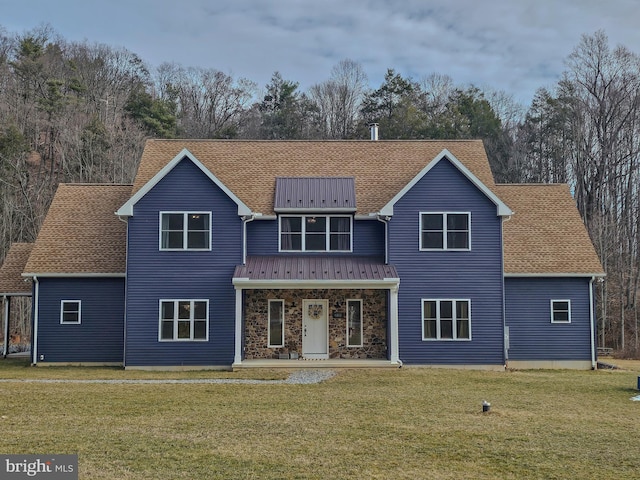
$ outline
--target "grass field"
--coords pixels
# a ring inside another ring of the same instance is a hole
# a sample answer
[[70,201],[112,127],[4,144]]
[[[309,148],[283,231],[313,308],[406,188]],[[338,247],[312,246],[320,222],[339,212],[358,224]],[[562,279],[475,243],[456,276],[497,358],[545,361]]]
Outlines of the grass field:
[[[640,402],[629,401],[636,391],[638,371],[540,371],[488,372],[402,368],[397,370],[343,370],[326,382],[311,385],[183,384],[99,384],[0,382],[0,426],[4,453],[79,454],[80,479],[537,479],[623,479],[640,477]],[[29,368],[22,362],[0,360],[0,378],[48,378],[71,379],[124,378],[284,378],[285,372],[244,371],[237,373],[201,372],[190,373],[128,372],[115,369],[79,368]],[[482,413],[482,401],[486,399],[492,404],[490,413]]]

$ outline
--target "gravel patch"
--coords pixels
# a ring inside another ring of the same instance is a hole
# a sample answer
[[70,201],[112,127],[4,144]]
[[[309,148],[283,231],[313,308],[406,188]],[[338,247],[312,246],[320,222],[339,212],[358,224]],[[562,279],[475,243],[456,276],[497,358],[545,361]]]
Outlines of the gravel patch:
[[0,379],[1,383],[47,383],[51,384],[60,383],[87,384],[315,384],[332,378],[336,373],[332,370],[303,369],[294,371],[284,380],[231,379],[209,379],[205,378],[199,379],[91,379],[87,380],[57,379]]

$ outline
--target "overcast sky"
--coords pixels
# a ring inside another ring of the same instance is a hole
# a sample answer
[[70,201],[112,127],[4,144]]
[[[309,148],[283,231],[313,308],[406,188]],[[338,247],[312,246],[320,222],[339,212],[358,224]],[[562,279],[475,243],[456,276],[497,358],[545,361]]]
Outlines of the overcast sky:
[[458,84],[488,87],[512,94],[516,100],[528,105],[537,88],[553,86],[564,69],[564,60],[579,42],[582,34],[592,34],[599,29],[605,30],[611,46],[621,44],[640,54],[640,0],[270,0],[0,0],[0,25],[10,33],[23,33],[46,22],[66,40],[99,43],[125,48],[137,54],[152,68],[168,61],[183,65],[214,68],[237,77],[247,77],[263,88],[277,69],[285,79],[299,82],[302,90],[327,78],[332,66],[346,57],[360,63],[374,88],[378,88],[388,67],[417,80],[432,73],[447,74]]

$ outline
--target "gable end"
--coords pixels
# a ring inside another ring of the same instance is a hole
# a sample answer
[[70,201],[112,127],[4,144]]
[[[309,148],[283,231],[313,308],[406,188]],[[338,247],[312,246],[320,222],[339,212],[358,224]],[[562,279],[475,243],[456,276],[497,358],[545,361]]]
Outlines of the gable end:
[[380,210],[379,214],[383,216],[393,216],[394,205],[410,190],[436,165],[445,158],[454,166],[468,179],[488,198],[497,206],[497,216],[509,216],[513,214],[509,207],[505,204],[482,182],[459,160],[447,149],[443,149],[441,153],[437,156],[427,165]]
[[243,202],[190,152],[186,148],[181,151],[155,175],[132,196],[126,203],[115,212],[116,215],[126,217],[133,216],[133,207],[143,197],[178,164],[185,159],[188,159],[202,171],[206,176],[238,205],[238,216],[249,215],[253,213],[249,207]]

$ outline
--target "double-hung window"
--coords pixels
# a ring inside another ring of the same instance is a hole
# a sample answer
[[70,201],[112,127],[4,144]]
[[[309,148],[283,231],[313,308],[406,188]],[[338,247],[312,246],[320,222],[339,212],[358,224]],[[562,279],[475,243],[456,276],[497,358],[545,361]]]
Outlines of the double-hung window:
[[471,246],[470,235],[470,223],[471,215],[467,212],[448,212],[442,213],[420,212],[420,250],[470,250]]
[[211,216],[209,212],[160,212],[160,250],[210,250],[211,242]]
[[61,305],[60,324],[81,324],[81,300],[61,300]]
[[204,341],[208,340],[209,313],[208,300],[160,300],[160,318],[159,341]]
[[347,252],[352,250],[352,216],[339,215],[329,216],[301,216],[281,215],[280,220],[280,251],[317,251],[321,252],[332,251],[343,251]]
[[422,336],[423,340],[471,340],[471,335],[470,300],[458,300],[422,299]]
[[571,313],[570,300],[551,300],[551,323],[571,323]]

